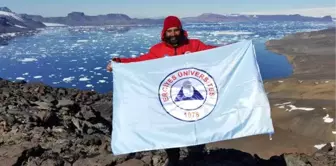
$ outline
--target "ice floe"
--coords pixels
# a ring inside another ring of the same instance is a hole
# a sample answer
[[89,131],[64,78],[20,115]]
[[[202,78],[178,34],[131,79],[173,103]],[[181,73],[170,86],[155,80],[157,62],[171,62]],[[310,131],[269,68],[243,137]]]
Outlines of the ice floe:
[[18,61],[25,62],[33,62],[38,60],[35,58],[25,58],[23,59],[18,59]]
[[87,84],[86,87],[95,87],[91,84]]
[[33,78],[37,79],[42,78],[42,76],[34,76]]
[[77,40],[77,43],[85,43],[89,41],[90,40]]
[[75,77],[73,76],[69,77],[63,78],[63,82],[69,83],[69,82],[73,81]]
[[100,80],[96,83],[106,83],[106,80]]
[[25,80],[25,78],[23,77],[18,77],[15,79],[20,80]]
[[249,32],[237,31],[216,31],[211,33],[214,35],[246,35],[255,34],[253,32]]
[[82,77],[84,78],[80,78],[79,81],[89,81],[90,79],[86,77]]

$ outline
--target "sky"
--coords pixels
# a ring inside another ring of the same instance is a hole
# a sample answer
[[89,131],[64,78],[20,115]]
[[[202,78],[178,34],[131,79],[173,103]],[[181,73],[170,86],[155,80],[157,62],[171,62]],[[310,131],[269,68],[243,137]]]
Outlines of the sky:
[[14,12],[19,13],[36,14],[44,16],[65,16],[69,13],[74,11],[83,12],[87,15],[95,15],[113,13],[119,13],[126,14],[133,18],[151,18],[164,17],[168,15],[175,15],[180,17],[197,16],[203,13],[230,14],[299,14],[309,16],[314,16],[319,17],[329,15],[336,18],[336,0],[279,0],[275,1],[269,0],[170,0],[166,1],[148,0],[0,0],[0,6],[5,6],[9,8]]

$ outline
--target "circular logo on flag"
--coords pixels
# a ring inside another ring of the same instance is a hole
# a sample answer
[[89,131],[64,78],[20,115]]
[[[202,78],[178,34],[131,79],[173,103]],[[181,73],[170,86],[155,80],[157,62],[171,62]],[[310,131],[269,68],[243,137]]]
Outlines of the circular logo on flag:
[[196,121],[202,119],[207,116],[212,112],[216,105],[218,97],[218,93],[217,86],[214,80],[211,75],[204,71],[196,68],[183,68],[175,71],[166,76],[162,81],[159,87],[159,99],[163,107],[167,113],[176,118],[180,120],[187,121]]

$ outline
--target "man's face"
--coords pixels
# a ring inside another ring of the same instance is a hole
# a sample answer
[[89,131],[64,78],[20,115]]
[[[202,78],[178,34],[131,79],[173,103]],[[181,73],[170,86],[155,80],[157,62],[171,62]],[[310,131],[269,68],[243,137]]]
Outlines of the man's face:
[[167,30],[165,34],[165,37],[167,42],[173,45],[178,44],[181,36],[180,37],[181,33],[181,29],[177,27],[173,27],[168,29]]

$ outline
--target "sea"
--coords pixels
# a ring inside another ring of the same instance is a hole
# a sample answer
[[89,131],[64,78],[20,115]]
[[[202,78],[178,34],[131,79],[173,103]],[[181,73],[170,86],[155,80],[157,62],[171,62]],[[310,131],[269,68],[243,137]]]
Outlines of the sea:
[[[106,71],[106,66],[112,57],[134,57],[139,56],[147,52],[151,46],[159,42],[162,25],[115,26],[110,25],[108,26],[89,26],[67,27],[50,27],[39,29],[38,33],[34,35],[26,36],[21,35],[9,41],[8,45],[0,46],[0,77],[12,81],[41,82],[50,86],[55,87],[75,88],[83,90],[89,90],[104,93],[112,91],[113,85],[113,77],[112,73]],[[199,23],[185,24],[184,28],[188,33],[190,38],[197,38],[207,44],[218,45],[236,42],[243,40],[252,40],[257,54],[257,60],[263,80],[284,78],[290,76],[293,70],[285,56],[279,55],[268,51],[265,47],[265,42],[272,39],[279,39],[289,34],[319,30],[335,26],[334,22],[325,23],[323,22],[270,22],[236,22],[214,23]]]

